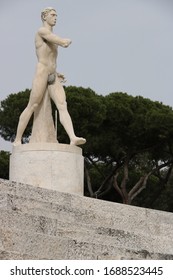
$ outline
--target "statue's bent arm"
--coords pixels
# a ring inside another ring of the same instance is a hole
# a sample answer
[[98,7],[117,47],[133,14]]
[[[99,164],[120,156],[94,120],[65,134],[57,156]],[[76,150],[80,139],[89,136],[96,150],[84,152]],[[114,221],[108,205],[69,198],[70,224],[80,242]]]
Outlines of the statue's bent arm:
[[39,29],[38,34],[44,39],[51,43],[64,47],[68,47],[71,42],[71,40],[69,39],[65,39],[61,38],[58,36],[54,34],[50,31],[43,27]]

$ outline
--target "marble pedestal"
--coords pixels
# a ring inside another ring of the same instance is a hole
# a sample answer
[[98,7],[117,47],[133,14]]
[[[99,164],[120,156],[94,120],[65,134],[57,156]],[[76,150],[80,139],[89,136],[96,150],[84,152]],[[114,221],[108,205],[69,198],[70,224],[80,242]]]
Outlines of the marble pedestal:
[[12,154],[10,158],[10,180],[31,185],[48,189],[55,190],[62,192],[73,193],[83,195],[84,162],[82,154],[82,149],[76,146],[56,143],[30,143],[12,147],[13,149]]

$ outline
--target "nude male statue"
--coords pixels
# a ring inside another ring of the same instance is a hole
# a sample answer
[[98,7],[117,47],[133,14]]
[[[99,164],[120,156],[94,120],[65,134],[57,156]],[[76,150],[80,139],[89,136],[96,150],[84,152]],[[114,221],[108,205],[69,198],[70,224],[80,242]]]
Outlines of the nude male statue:
[[22,136],[31,116],[40,103],[47,88],[50,96],[54,102],[59,112],[60,121],[67,133],[70,139],[70,145],[81,145],[85,143],[86,139],[76,136],[74,132],[72,121],[67,109],[66,97],[64,89],[61,83],[64,79],[64,75],[56,73],[56,61],[58,53],[58,46],[66,48],[71,44],[71,39],[64,39],[59,37],[52,32],[57,20],[57,14],[54,8],[48,7],[41,12],[41,18],[43,22],[43,26],[39,29],[36,35],[35,40],[36,54],[38,59],[38,63],[36,67],[36,71],[32,86],[32,88],[29,101],[27,106],[20,116],[19,122],[17,130],[16,138],[13,144],[16,146],[21,144],[21,140]]

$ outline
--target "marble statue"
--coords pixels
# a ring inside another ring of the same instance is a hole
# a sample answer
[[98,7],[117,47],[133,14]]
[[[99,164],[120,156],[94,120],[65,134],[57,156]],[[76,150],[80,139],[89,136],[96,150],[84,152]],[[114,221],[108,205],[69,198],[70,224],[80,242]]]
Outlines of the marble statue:
[[27,106],[20,116],[17,131],[16,137],[13,145],[16,146],[21,144],[21,139],[25,129],[33,113],[37,110],[41,103],[43,99],[43,97],[46,91],[55,104],[59,112],[59,116],[60,122],[63,126],[69,137],[71,145],[81,145],[85,143],[86,139],[79,137],[75,135],[72,121],[68,111],[65,92],[62,84],[65,80],[64,75],[56,72],[56,63],[58,52],[58,46],[66,48],[73,42],[69,39],[61,38],[53,33],[53,28],[56,24],[57,18],[57,14],[55,8],[49,7],[42,11],[41,16],[42,21],[43,25],[38,31],[35,38],[35,43],[36,53],[38,60],[36,68],[36,72],[33,81],[32,88],[29,101]]

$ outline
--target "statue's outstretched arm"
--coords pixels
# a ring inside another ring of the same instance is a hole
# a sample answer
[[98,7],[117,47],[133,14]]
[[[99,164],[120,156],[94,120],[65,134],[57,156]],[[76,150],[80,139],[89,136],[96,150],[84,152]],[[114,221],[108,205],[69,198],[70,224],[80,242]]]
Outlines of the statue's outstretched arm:
[[39,29],[38,34],[45,40],[51,43],[58,45],[62,47],[68,47],[71,43],[72,41],[69,39],[60,38],[60,37],[54,34],[50,31],[48,30],[44,27],[43,27]]

